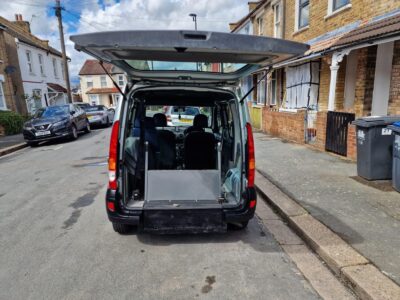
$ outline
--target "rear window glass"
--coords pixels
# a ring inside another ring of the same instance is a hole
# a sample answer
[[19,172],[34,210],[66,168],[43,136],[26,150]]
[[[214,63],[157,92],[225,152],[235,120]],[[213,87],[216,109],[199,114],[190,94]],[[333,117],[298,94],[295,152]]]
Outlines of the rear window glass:
[[102,111],[104,110],[102,106],[88,106],[90,107],[85,107],[85,111],[89,112],[94,111]]
[[177,114],[193,116],[200,114],[200,111],[198,107],[173,107],[172,112],[173,114]]
[[200,72],[223,73],[232,73],[237,71],[246,66],[246,64],[232,63],[216,63],[194,62],[178,62],[158,61],[136,60],[125,60],[129,65],[135,69],[139,70],[148,71],[195,71]]

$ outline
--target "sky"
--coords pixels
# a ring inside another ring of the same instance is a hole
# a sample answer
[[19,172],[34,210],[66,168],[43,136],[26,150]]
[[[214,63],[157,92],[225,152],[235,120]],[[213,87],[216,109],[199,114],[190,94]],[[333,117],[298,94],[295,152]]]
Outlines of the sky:
[[[194,23],[189,13],[197,13],[198,30],[229,31],[229,23],[237,21],[248,13],[248,0],[61,0],[61,5],[64,9],[62,12],[67,54],[71,59],[69,67],[72,82],[76,83],[78,79],[78,73],[85,60],[90,57],[85,54],[75,51],[73,44],[69,39],[69,35],[91,32],[118,30],[153,29],[194,29]],[[16,13],[22,14],[23,19],[30,22],[32,33],[45,40],[49,40],[52,47],[60,50],[60,42],[58,33],[57,20],[54,14],[54,0],[0,0],[0,15],[10,20],[14,20]]]

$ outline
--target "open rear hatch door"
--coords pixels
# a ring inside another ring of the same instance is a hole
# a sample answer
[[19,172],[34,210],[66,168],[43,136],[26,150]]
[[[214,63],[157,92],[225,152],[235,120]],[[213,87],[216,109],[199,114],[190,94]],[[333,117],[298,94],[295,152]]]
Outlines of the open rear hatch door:
[[214,82],[235,82],[242,77],[247,75],[262,67],[274,64],[303,54],[309,47],[308,45],[285,40],[258,36],[216,32],[175,30],[175,31],[147,31],[122,31],[93,33],[70,36],[77,50],[85,52],[102,61],[110,62],[125,71],[131,78],[139,80],[178,81],[186,81],[202,83]]

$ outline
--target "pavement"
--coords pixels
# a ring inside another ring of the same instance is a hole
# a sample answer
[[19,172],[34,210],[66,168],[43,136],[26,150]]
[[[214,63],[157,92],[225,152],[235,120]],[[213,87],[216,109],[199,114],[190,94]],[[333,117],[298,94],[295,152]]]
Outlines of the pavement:
[[[107,151],[110,132],[109,128],[81,135],[77,141],[45,144],[34,148],[26,148],[0,158],[0,299],[197,299],[327,299],[337,299],[352,298],[350,294],[338,285],[338,281],[296,235],[281,227],[284,223],[269,213],[266,205],[260,202],[256,211],[260,216],[251,220],[247,229],[240,231],[229,231],[225,234],[160,236],[134,232],[129,235],[120,235],[114,232],[107,218],[104,201],[107,179]],[[311,270],[308,265],[314,266]]]
[[[276,205],[283,207],[284,214],[292,219],[292,227],[304,235],[310,246],[318,251],[321,256],[328,254],[325,258],[331,258],[328,252],[333,249],[331,245],[343,241],[350,246],[351,250],[344,245],[341,249],[344,258],[349,251],[357,250],[349,256],[355,259],[354,264],[359,266],[368,264],[368,269],[360,273],[357,270],[335,270],[335,264],[328,261],[334,271],[351,274],[366,274],[376,266],[380,272],[376,276],[391,278],[387,282],[400,284],[400,257],[398,253],[400,246],[399,230],[400,226],[400,194],[393,190],[386,182],[372,184],[356,177],[356,164],[330,154],[317,151],[305,146],[294,144],[256,132],[255,136],[256,150],[256,165],[259,172],[258,181],[266,185],[264,189],[270,194],[282,192],[281,200],[285,197],[293,201],[294,205],[290,206],[283,203]],[[351,265],[343,259],[338,258],[339,263],[338,268]],[[327,236],[331,236],[330,245],[323,245],[328,240]],[[322,241],[322,244],[316,244],[316,240]],[[399,286],[393,285],[397,292]]]
[[22,134],[18,134],[16,135],[0,136],[0,156],[8,154],[18,150],[27,146],[25,142]]

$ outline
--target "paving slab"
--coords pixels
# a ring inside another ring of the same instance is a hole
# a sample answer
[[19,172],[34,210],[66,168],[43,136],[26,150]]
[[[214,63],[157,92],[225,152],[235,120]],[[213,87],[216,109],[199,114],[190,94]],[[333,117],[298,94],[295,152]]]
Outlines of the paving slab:
[[260,133],[255,133],[256,159],[256,166],[273,184],[294,200],[316,219],[329,228],[381,270],[387,276],[400,285],[400,257],[399,253],[400,245],[399,231],[400,225],[400,194],[392,190],[383,190],[361,181],[354,179],[357,174],[356,164],[324,152],[317,151],[301,145],[284,142]]
[[342,267],[364,264],[369,262],[366,258],[361,255],[328,228],[310,215],[303,215],[301,216],[291,217],[290,221],[303,238],[307,240],[309,244],[322,258],[332,269],[335,273],[339,274]]
[[387,277],[382,274],[376,267],[370,264],[365,264],[367,265],[343,267],[342,271],[344,275],[357,293],[361,299],[385,299],[389,300],[400,299],[400,287]]
[[283,248],[303,274],[310,282],[311,284],[321,297],[326,300],[349,299],[356,299],[356,297],[346,289],[343,285],[320,261],[317,256],[310,251],[305,245],[282,245]]

